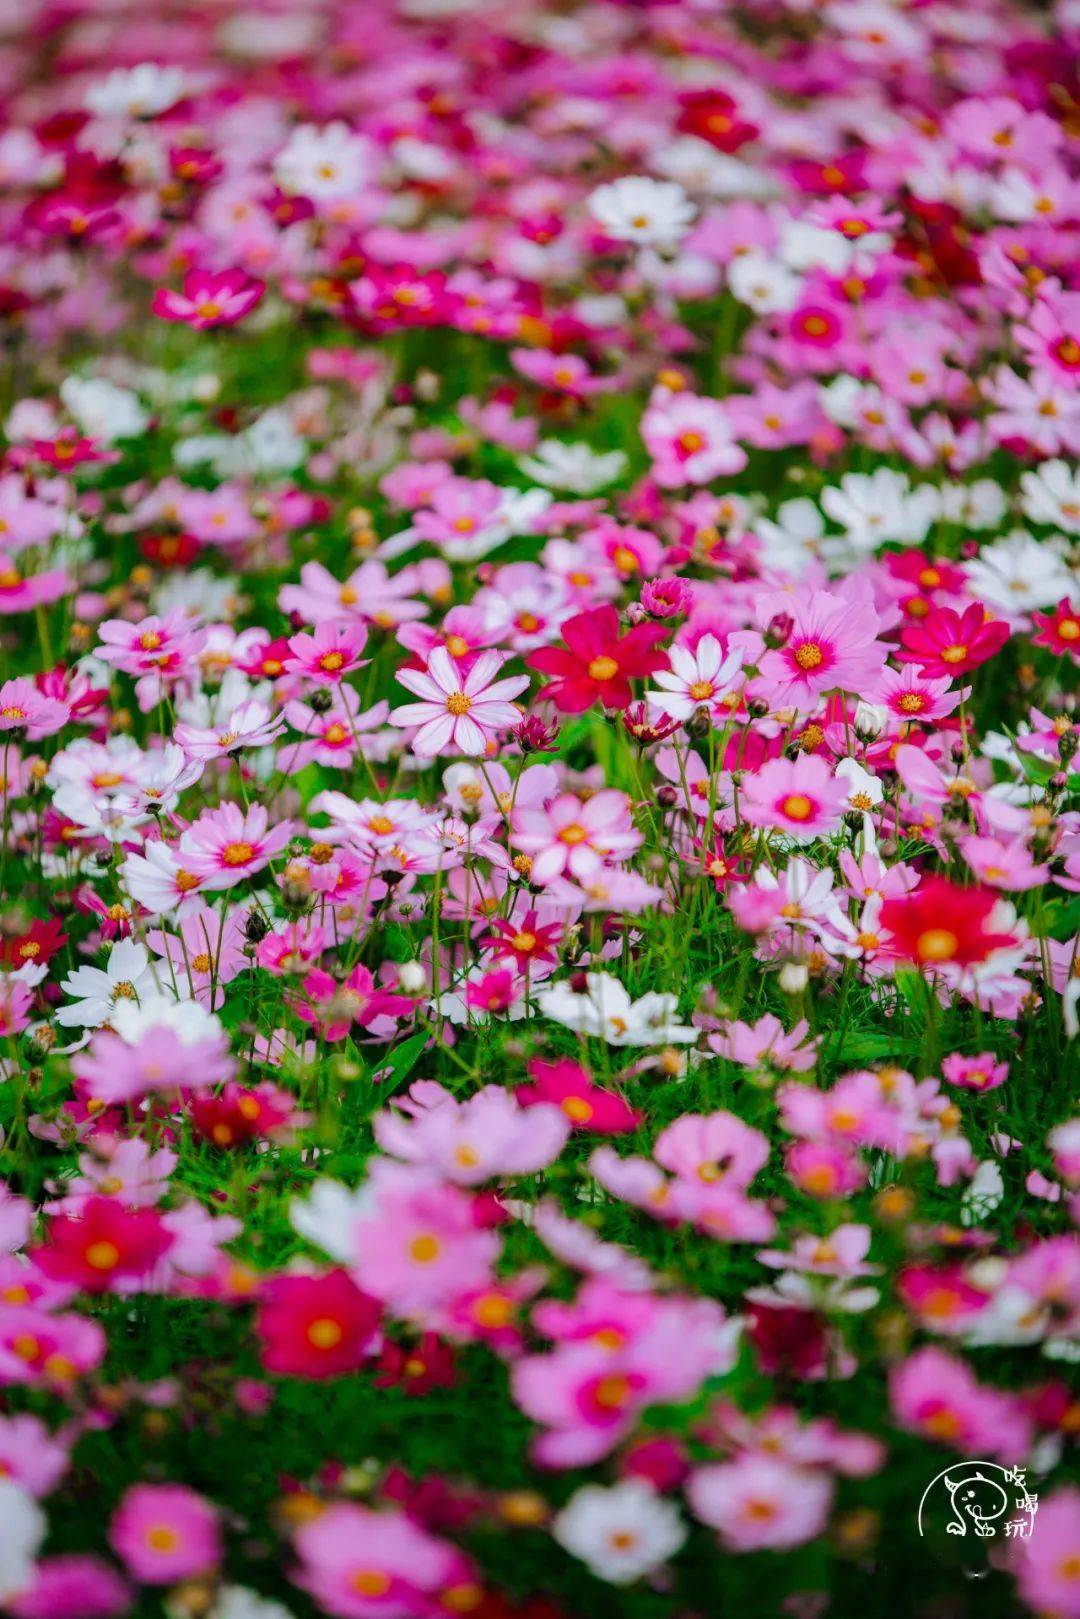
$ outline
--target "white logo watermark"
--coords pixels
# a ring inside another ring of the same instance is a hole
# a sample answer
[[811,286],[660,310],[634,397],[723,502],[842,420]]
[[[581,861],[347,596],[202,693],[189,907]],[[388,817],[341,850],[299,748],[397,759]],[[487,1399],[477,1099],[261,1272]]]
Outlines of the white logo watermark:
[[920,1537],[943,1532],[951,1536],[991,1540],[1000,1532],[1008,1539],[1029,1539],[1033,1529],[1039,1499],[1026,1488],[1026,1469],[1019,1467],[1007,1468],[997,1463],[979,1460],[959,1461],[941,1472],[927,1485],[919,1504],[917,1521]]

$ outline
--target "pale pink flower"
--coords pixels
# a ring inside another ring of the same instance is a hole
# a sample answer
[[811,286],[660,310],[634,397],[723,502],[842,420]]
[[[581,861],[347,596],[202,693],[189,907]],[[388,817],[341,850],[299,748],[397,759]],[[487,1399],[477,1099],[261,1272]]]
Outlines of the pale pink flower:
[[483,757],[499,731],[517,723],[521,712],[510,700],[529,685],[528,676],[514,676],[498,681],[492,679],[506,660],[504,655],[493,651],[481,653],[466,674],[446,649],[438,646],[431,652],[426,671],[403,668],[396,673],[398,681],[422,700],[391,710],[389,723],[403,727],[419,726],[410,746],[418,756],[432,756],[449,747],[472,756]]

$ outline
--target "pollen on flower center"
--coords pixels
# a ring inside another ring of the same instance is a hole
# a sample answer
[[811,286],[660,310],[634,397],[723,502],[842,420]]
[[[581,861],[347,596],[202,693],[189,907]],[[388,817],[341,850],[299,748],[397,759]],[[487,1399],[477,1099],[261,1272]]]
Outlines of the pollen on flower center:
[[439,1241],[435,1236],[429,1233],[424,1233],[414,1237],[409,1246],[409,1253],[412,1259],[420,1264],[430,1264],[437,1258],[441,1248]]
[[815,642],[809,641],[803,643],[795,650],[793,655],[796,663],[802,670],[807,671],[818,668],[824,662],[824,654],[822,648]]
[[337,1347],[341,1342],[344,1335],[342,1327],[336,1320],[328,1317],[314,1319],[308,1327],[306,1335],[309,1342],[314,1348],[326,1350]]
[[227,844],[222,851],[222,859],[225,865],[234,867],[245,864],[253,858],[254,852],[253,846],[249,843],[240,841]]
[[956,951],[959,941],[957,935],[948,929],[934,928],[925,931],[919,935],[916,945],[916,950],[919,957],[927,960],[938,961],[950,959]]
[[323,655],[319,660],[319,667],[328,672],[333,672],[341,669],[345,661],[344,654],[338,651],[332,651]]
[[136,999],[136,992],[133,984],[129,981],[119,981],[114,987],[112,993],[112,998],[114,1001],[120,999],[128,999],[132,1000]]
[[619,668],[618,662],[610,656],[602,655],[593,659],[588,666],[588,674],[591,679],[598,682],[603,682],[611,680],[617,675]]
[[461,716],[469,712],[473,701],[463,692],[457,692],[450,695],[446,701],[446,709],[455,716]]
[[531,952],[536,947],[537,937],[535,933],[525,931],[517,933],[511,938],[510,943],[514,949],[523,953]]
[[565,844],[575,846],[585,841],[588,835],[586,828],[577,823],[572,823],[559,830],[558,839]]
[[360,1595],[374,1598],[383,1597],[390,1588],[391,1581],[388,1575],[378,1570],[362,1569],[351,1575],[349,1582],[354,1591]]
[[814,803],[806,794],[789,794],[783,799],[780,805],[781,812],[790,819],[797,821],[807,821],[814,812]]
[[697,702],[703,702],[714,695],[715,687],[711,681],[701,680],[693,683],[688,689],[690,697]]
[[623,1376],[614,1375],[602,1378],[597,1383],[594,1396],[596,1404],[605,1409],[616,1409],[626,1404],[631,1391],[629,1381]]
[[898,706],[904,713],[919,713],[926,707],[926,699],[922,694],[915,692],[908,692],[900,695]]
[[177,1530],[167,1524],[159,1524],[148,1527],[144,1536],[145,1544],[152,1550],[164,1553],[174,1551],[178,1548],[181,1542],[181,1538]]
[[968,655],[968,645],[960,643],[954,643],[942,649],[940,656],[943,662],[951,664],[961,662]]
[[107,1240],[99,1240],[88,1245],[84,1256],[87,1263],[95,1270],[106,1271],[114,1269],[120,1260],[120,1252],[115,1244]]

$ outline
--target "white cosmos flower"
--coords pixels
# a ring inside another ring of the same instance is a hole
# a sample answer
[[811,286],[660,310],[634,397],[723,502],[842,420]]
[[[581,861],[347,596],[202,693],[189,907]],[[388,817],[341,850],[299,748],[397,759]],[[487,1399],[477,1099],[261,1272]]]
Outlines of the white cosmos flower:
[[585,993],[577,993],[566,980],[539,993],[536,998],[541,1013],[575,1032],[593,1036],[613,1046],[647,1046],[694,1042],[697,1037],[697,1029],[676,1023],[678,997],[672,993],[649,992],[634,1002],[624,986],[613,974],[592,971],[586,975]]
[[884,791],[882,783],[877,776],[867,770],[854,758],[847,757],[840,760],[834,773],[845,782],[848,790],[848,801],[852,808],[866,812],[882,802]]
[[589,209],[606,234],[618,240],[653,246],[675,246],[693,222],[695,210],[680,184],[673,181],[661,181],[646,177],[626,176],[597,188],[588,199]]
[[795,307],[800,297],[802,286],[801,278],[793,273],[792,269],[762,251],[751,250],[734,258],[727,270],[728,286],[734,297],[758,314],[766,314],[789,311]]
[[596,452],[588,444],[548,439],[541,442],[532,455],[520,458],[518,465],[525,474],[542,485],[581,495],[589,495],[609,485],[620,477],[628,462],[623,451]]
[[921,543],[941,508],[936,488],[927,484],[912,490],[906,476],[883,466],[870,474],[845,473],[838,487],[828,487],[822,492],[821,503],[826,514],[844,529],[847,542],[858,551],[869,551],[886,542],[914,545]]
[[1075,589],[1075,577],[1062,556],[1059,540],[1038,541],[1026,531],[1018,531],[982,550],[966,567],[969,588],[973,594],[1009,617],[1054,604]]
[[552,1534],[561,1546],[586,1564],[595,1576],[613,1584],[627,1584],[658,1567],[680,1549],[688,1533],[675,1506],[662,1498],[642,1479],[629,1479],[609,1487],[593,1484],[580,1487],[553,1521]]
[[103,378],[84,378],[69,375],[60,385],[60,394],[64,405],[85,433],[109,442],[137,437],[144,433],[149,422],[149,416],[135,393]]
[[353,133],[343,121],[336,121],[321,128],[308,124],[295,128],[274,163],[274,176],[284,190],[320,201],[330,201],[356,198],[373,167],[372,150],[366,139]]
[[0,1479],[0,1600],[5,1602],[16,1597],[30,1585],[34,1572],[34,1562],[45,1533],[47,1519],[37,1502],[10,1479]]
[[1023,493],[1022,508],[1029,520],[1035,523],[1054,526],[1073,534],[1080,533],[1080,468],[1072,468],[1063,458],[1043,462],[1036,470],[1026,472],[1021,476],[1020,483]]
[[182,1046],[192,1046],[214,1040],[224,1040],[224,1031],[218,1018],[197,1000],[176,1000],[156,988],[143,996],[139,1005],[131,1001],[118,1001],[109,1020],[118,1035],[129,1045],[137,1045],[149,1029],[166,1027]]
[[798,497],[780,504],[775,521],[761,517],[755,520],[752,530],[763,543],[765,563],[770,567],[799,576],[820,557],[825,522],[817,505],[807,497]]
[[172,106],[186,94],[189,88],[189,80],[181,67],[144,63],[130,68],[118,68],[110,72],[106,77],[91,84],[86,93],[85,104],[88,110],[100,116],[152,117]]
[[356,1258],[355,1227],[372,1202],[372,1194],[367,1188],[351,1189],[336,1180],[326,1178],[315,1181],[306,1200],[294,1199],[290,1206],[289,1218],[294,1230],[311,1244],[339,1262],[351,1262]]
[[658,689],[650,689],[646,694],[649,705],[655,711],[666,712],[671,719],[685,720],[703,704],[717,722],[722,723],[726,715],[722,699],[731,692],[742,668],[742,655],[735,649],[726,655],[720,642],[713,634],[705,634],[693,652],[687,646],[675,645],[670,652],[670,669],[654,675]]
[[940,489],[942,516],[947,521],[959,524],[969,529],[982,530],[997,528],[1005,515],[1006,507],[1005,495],[999,483],[991,479],[979,479],[970,484],[943,484]]
[[290,1611],[279,1603],[244,1587],[233,1585],[220,1587],[213,1605],[206,1619],[291,1619]]
[[127,1001],[138,1001],[142,995],[154,992],[155,984],[146,948],[132,939],[120,939],[113,945],[106,967],[80,966],[61,983],[61,990],[75,999],[55,1012],[56,1021],[63,1026],[95,1028],[112,1019],[118,1004]]

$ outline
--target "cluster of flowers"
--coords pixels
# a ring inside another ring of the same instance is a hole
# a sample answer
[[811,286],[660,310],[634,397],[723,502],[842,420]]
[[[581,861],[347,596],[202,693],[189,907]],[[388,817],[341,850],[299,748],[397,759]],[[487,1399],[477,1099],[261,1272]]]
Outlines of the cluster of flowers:
[[[1033,1533],[992,1544],[987,1592],[1060,1619],[1080,1616],[1080,1490],[1067,1482],[1080,1330],[1080,1122],[1071,1085],[1080,1031],[1080,595],[1080,89],[1076,0],[1028,14],[1003,0],[746,0],[741,6],[618,0],[294,0],[184,8],[35,0],[10,16],[0,124],[0,325],[11,382],[0,419],[0,1606],[15,1619],[112,1619],[156,1600],[190,1619],[448,1619],[715,1611],[754,1567],[780,1612],[817,1614],[859,1569],[882,1581],[910,1555],[919,1495],[951,1457],[1027,1469],[1042,1495]],[[928,1592],[956,1577],[947,1557],[920,1568]]]

